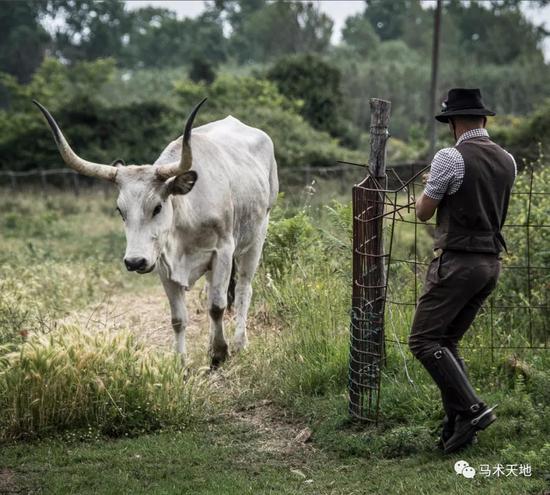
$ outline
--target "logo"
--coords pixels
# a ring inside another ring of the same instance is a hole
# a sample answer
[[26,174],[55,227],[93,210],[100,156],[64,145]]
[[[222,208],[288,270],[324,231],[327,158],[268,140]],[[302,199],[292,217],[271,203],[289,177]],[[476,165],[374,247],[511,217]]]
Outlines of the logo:
[[475,477],[476,471],[473,467],[469,466],[469,463],[463,460],[460,460],[455,463],[454,468],[455,472],[459,475],[463,475],[465,478],[469,478],[470,479]]
[[508,464],[504,465],[499,463],[491,467],[489,464],[481,464],[477,470],[464,460],[459,460],[454,465],[454,469],[457,475],[461,475],[469,479],[473,478],[477,475],[484,477],[516,477],[521,476],[528,477],[532,477],[532,469],[530,464]]

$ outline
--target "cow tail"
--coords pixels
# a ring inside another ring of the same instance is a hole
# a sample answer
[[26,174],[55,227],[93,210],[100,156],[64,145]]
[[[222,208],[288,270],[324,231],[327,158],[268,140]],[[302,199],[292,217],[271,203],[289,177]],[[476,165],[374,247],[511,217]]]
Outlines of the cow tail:
[[227,308],[229,311],[232,307],[235,299],[235,289],[236,285],[235,274],[236,276],[235,269],[235,261],[233,258],[232,262],[232,266],[227,296]]

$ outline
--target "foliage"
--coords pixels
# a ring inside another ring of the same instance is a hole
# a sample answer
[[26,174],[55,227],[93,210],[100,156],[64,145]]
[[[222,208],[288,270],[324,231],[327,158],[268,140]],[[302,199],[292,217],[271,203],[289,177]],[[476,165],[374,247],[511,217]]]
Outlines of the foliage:
[[[81,98],[69,102],[67,107],[56,112],[55,116],[74,149],[79,155],[100,163],[111,163],[118,158],[122,158],[130,163],[152,163],[171,139],[176,137],[183,118],[176,118],[177,114],[162,104],[154,102],[137,103],[121,108],[103,106],[86,99]],[[49,130],[39,114],[34,110],[34,123],[18,133],[13,139],[0,142],[0,154],[4,157],[3,168],[24,170],[39,168],[57,168],[62,164]],[[27,114],[25,120],[29,121],[32,117]]]
[[123,34],[128,32],[130,24],[126,13],[124,4],[115,0],[108,0],[101,2],[95,2],[88,0],[47,0],[44,14],[49,14],[58,20],[62,19],[63,29],[58,29],[54,35],[55,49],[56,55],[71,62],[86,60],[93,60],[112,56],[119,57],[124,49]]
[[[5,73],[0,73],[0,82],[9,95],[10,107],[10,114],[28,111],[32,99],[36,99],[45,105],[55,109],[70,100],[83,98],[103,102],[98,95],[102,86],[113,78],[115,73],[115,59],[99,59],[93,62],[80,62],[69,68],[56,59],[52,58],[46,58],[41,66],[37,69],[29,83],[24,85],[18,84],[15,78]],[[60,95],[64,96],[64,100],[60,100]]]
[[[121,89],[113,90],[113,79],[121,77],[111,59],[80,63],[69,69],[53,59],[47,59],[28,86],[18,85],[11,76],[4,75],[3,80],[11,95],[14,112],[0,112],[0,144],[1,168],[11,170],[60,167],[60,161],[48,128],[37,109],[29,102],[33,97],[49,107],[73,147],[80,155],[96,162],[111,163],[114,159],[122,158],[128,163],[152,163],[168,143],[176,137],[189,109],[205,96],[209,97],[208,103],[198,117],[197,124],[223,118],[232,114],[249,125],[255,126],[267,132],[273,139],[280,167],[309,165],[313,166],[332,165],[338,160],[361,161],[362,157],[357,153],[341,147],[328,133],[315,130],[299,115],[304,101],[287,97],[281,93],[273,82],[255,77],[222,75],[210,84],[194,83],[174,73],[173,98],[150,98],[146,87],[156,87],[158,79],[152,79],[131,98],[121,94]],[[142,81],[137,73],[128,81],[120,81],[124,85],[134,87]],[[58,94],[65,94],[68,100],[60,102]]]
[[357,144],[346,131],[343,118],[344,113],[341,89],[341,74],[339,69],[316,55],[308,54],[298,54],[279,59],[267,73],[267,78],[275,82],[281,93],[290,99],[298,99],[304,102],[299,112],[314,128],[325,131],[336,137],[340,137],[345,144]]
[[[381,40],[392,40],[401,38],[404,34],[405,30],[411,19],[430,16],[428,12],[424,12],[418,0],[396,0],[392,2],[382,2],[375,0],[367,0],[363,17],[370,23]],[[418,25],[418,22],[413,23]]]
[[127,14],[131,21],[131,28],[128,35],[128,42],[121,57],[122,63],[128,67],[153,67],[157,68],[179,66],[186,64],[193,65],[196,60],[214,67],[225,60],[227,56],[222,24],[207,12],[194,19],[186,18],[179,20],[174,12],[168,9],[152,7],[146,7]]
[[[508,248],[506,264],[514,266],[533,267],[529,269],[509,269],[504,272],[494,298],[500,303],[511,304],[518,306],[532,306],[536,308],[528,312],[524,309],[515,311],[515,315],[505,311],[500,317],[503,327],[513,328],[519,325],[524,326],[521,322],[529,316],[534,324],[520,333],[524,337],[523,345],[543,343],[548,339],[546,330],[550,321],[550,312],[544,308],[547,303],[550,274],[544,267],[550,266],[550,229],[541,226],[548,225],[550,192],[550,167],[544,167],[540,167],[534,170],[530,167],[526,168],[523,173],[519,174],[515,182],[506,223],[517,227],[504,227],[504,233]],[[530,198],[528,194],[532,180],[534,193]],[[500,337],[510,341],[512,336]]]
[[232,33],[229,42],[230,50],[240,63],[246,63],[252,61],[263,61],[287,54],[299,52],[323,52],[328,49],[332,32],[333,21],[312,2],[287,2],[280,0],[273,2],[267,2],[263,0],[231,0],[215,2],[213,10],[220,16],[227,18],[232,29]]
[[[0,13],[0,70],[8,73],[14,76],[19,83],[27,83],[36,69],[41,65],[49,39],[48,34],[40,23],[39,12],[40,0],[31,0],[24,2],[8,2],[3,4]],[[0,92],[0,107],[3,99]]]
[[210,84],[215,80],[216,75],[210,63],[200,59],[193,59],[189,73],[189,78],[194,82],[204,82]]
[[236,77],[238,76],[221,75],[209,86],[197,84],[184,80],[176,83],[175,90],[181,102],[182,107],[189,108],[206,95],[209,99],[199,117],[197,122],[217,120],[231,114],[248,125],[262,129],[271,137],[275,145],[275,154],[280,167],[317,166],[332,165],[338,160],[360,161],[360,155],[339,146],[337,141],[327,133],[315,130],[298,114],[303,103],[299,100],[293,100],[280,93],[274,83],[268,80],[248,76]]
[[545,157],[550,156],[550,99],[548,99],[530,115],[522,118],[507,118],[500,121],[495,134],[496,138],[500,140],[506,148],[509,151],[514,155],[520,168],[524,167],[528,164],[533,164],[542,169]]
[[375,51],[380,43],[380,39],[376,33],[374,28],[371,23],[365,18],[363,14],[357,14],[347,18],[342,33],[342,38],[345,43],[359,54],[364,57]]
[[269,233],[264,250],[263,257],[263,265],[268,273],[278,281],[289,271],[297,260],[300,253],[302,253],[309,244],[314,241],[314,236],[315,232],[308,217],[303,211],[289,218],[272,219],[270,225]]
[[[0,53],[0,101],[7,111],[0,114],[1,141],[20,148],[17,136],[23,133],[22,146],[28,147],[26,134],[42,124],[30,106],[31,96],[56,109],[79,99],[116,107],[116,111],[131,103],[161,103],[173,108],[169,111],[183,117],[192,101],[174,105],[173,83],[188,75],[191,80],[211,84],[217,76],[236,75],[260,79],[270,77],[305,122],[337,139],[344,147],[363,150],[370,120],[368,102],[372,95],[393,101],[391,134],[407,144],[398,155],[400,160],[411,161],[427,153],[426,129],[433,116],[427,114],[428,90],[430,75],[426,59],[430,56],[433,8],[423,8],[417,0],[401,0],[394,2],[367,2],[365,11],[347,19],[340,45],[330,46],[331,21],[314,3],[253,0],[228,0],[209,3],[199,17],[179,19],[171,10],[153,7],[127,9],[124,4],[111,0],[99,3],[86,0],[43,0],[10,6],[3,10],[6,41]],[[549,66],[543,59],[540,46],[544,31],[528,22],[518,1],[482,3],[452,1],[443,5],[441,58],[438,96],[440,100],[451,86],[480,86],[487,104],[501,115],[524,115],[540,107],[548,93]],[[250,115],[250,120],[278,127],[265,130],[295,140],[291,132],[280,127],[296,126],[298,148],[309,148],[306,153],[287,153],[295,144],[276,139],[285,166],[305,157],[303,164],[333,164],[336,154],[341,160],[347,152],[336,148],[336,142],[310,131],[292,115],[284,116],[266,101],[256,102],[265,108],[241,108],[242,92],[238,84],[226,85],[226,91],[236,91],[234,104],[226,106],[228,114]],[[526,128],[518,140],[519,157],[532,159],[539,151],[528,139],[530,132],[543,140],[544,132]],[[50,26],[50,39],[33,45],[46,32],[39,27],[14,49],[10,33],[39,24]],[[14,68],[10,58],[25,51],[24,63]],[[57,59],[40,64],[46,46]],[[448,145],[446,129],[439,125],[440,145]],[[322,153],[316,153],[315,140],[322,142]],[[28,87],[19,84],[22,70]],[[230,103],[232,94],[217,95]],[[510,35],[517,43],[505,42]]]

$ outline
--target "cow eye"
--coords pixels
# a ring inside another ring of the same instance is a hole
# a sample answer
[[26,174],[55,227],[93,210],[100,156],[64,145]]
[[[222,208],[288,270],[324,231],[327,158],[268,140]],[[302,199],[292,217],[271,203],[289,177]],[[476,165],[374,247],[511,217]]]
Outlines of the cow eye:
[[117,211],[120,215],[123,220],[124,222],[125,220],[124,216],[123,214],[119,207],[116,208]]
[[162,210],[162,206],[163,205],[159,204],[154,208],[153,213],[153,217],[157,215]]

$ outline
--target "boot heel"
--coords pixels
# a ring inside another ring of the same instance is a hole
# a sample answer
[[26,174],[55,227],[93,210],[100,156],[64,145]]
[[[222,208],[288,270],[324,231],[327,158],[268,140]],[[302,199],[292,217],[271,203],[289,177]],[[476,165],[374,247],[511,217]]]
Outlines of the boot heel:
[[483,430],[493,423],[497,418],[493,411],[498,405],[496,405],[486,410],[481,414],[475,418],[471,420],[470,424],[474,426],[478,429]]

